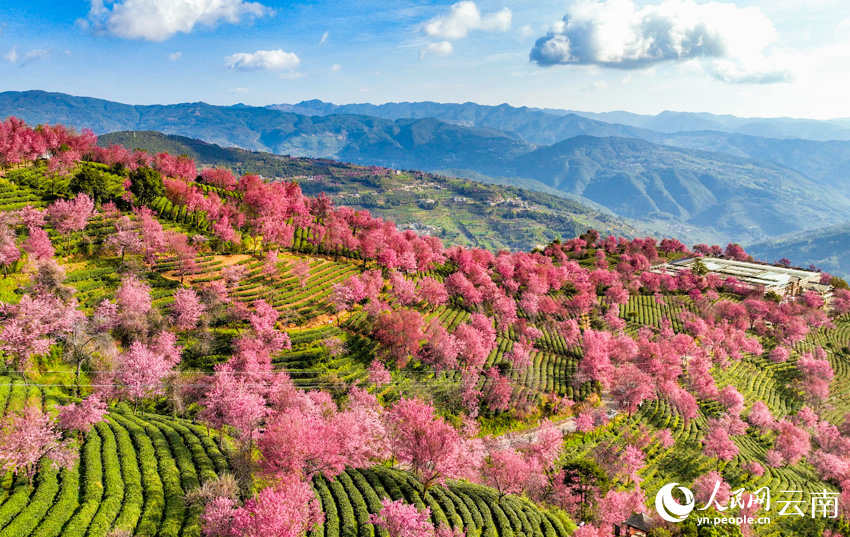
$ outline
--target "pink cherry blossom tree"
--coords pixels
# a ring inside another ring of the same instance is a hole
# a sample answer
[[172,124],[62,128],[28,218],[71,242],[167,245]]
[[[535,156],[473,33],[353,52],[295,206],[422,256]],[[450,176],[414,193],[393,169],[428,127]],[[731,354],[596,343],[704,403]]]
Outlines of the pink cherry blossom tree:
[[373,334],[376,340],[383,345],[388,359],[395,363],[398,368],[404,367],[412,359],[418,358],[420,350],[420,344],[424,337],[422,330],[422,317],[420,313],[414,310],[406,309],[401,309],[378,317]]
[[819,349],[819,354],[822,358],[817,358],[810,353],[806,353],[801,356],[797,363],[797,367],[801,374],[800,385],[806,400],[816,406],[820,405],[825,402],[829,395],[829,385],[835,375],[831,365],[826,358],[826,353]]
[[471,314],[469,321],[458,326],[453,333],[459,347],[459,356],[466,367],[473,369],[480,369],[486,362],[491,352],[496,346],[496,332],[491,319],[479,313]]
[[811,437],[809,433],[803,429],[783,419],[778,422],[776,427],[778,434],[775,448],[785,463],[793,465],[797,463],[808,454],[811,448]]
[[731,490],[730,485],[724,481],[722,475],[716,471],[711,471],[701,476],[694,481],[693,488],[695,499],[698,503],[705,505],[712,501],[711,507],[717,508],[717,504],[726,509],[729,503]]
[[650,374],[640,370],[635,364],[626,364],[617,370],[611,393],[620,408],[626,410],[630,416],[642,405],[644,401],[657,399],[654,383]]
[[115,325],[123,332],[127,339],[142,337],[148,333],[148,315],[152,308],[152,302],[150,294],[150,287],[145,283],[133,275],[123,277],[121,285],[116,292],[116,307]]
[[49,459],[53,467],[71,468],[78,458],[78,451],[68,440],[62,441],[60,432],[56,430],[54,420],[35,406],[30,405],[20,411],[8,414],[3,419],[0,428],[0,469],[14,473],[23,472],[31,485],[39,463],[44,458]]
[[769,356],[772,361],[776,363],[783,363],[787,361],[791,353],[789,349],[781,346],[776,346],[771,352]]
[[460,350],[460,344],[455,336],[449,333],[438,319],[433,319],[429,324],[425,334],[426,340],[421,358],[422,362],[429,365],[438,371],[456,369],[458,362],[458,357]]
[[667,449],[675,445],[675,440],[670,429],[661,429],[656,435],[656,440],[661,447]]
[[309,262],[305,260],[301,259],[292,264],[291,272],[297,278],[299,285],[304,289],[307,285],[308,281],[311,276],[311,271]]
[[58,426],[61,430],[70,431],[74,430],[86,433],[91,430],[93,425],[102,421],[108,410],[106,402],[101,399],[97,393],[84,399],[78,403],[72,403],[59,407],[58,420]]
[[726,409],[731,415],[739,415],[744,408],[744,397],[735,387],[730,385],[720,390],[718,400]]
[[234,190],[237,184],[237,180],[230,170],[222,168],[210,168],[202,170],[200,176],[206,184],[227,190]]
[[16,237],[14,231],[9,227],[4,225],[0,225],[0,264],[3,268],[4,278],[7,276],[9,268],[20,259],[21,253],[16,243]]
[[134,341],[127,352],[120,354],[116,359],[113,377],[117,396],[130,401],[134,404],[134,411],[140,402],[145,398],[162,393],[164,387],[163,381],[180,359],[180,350],[176,345],[176,336],[168,332],[161,332],[151,345],[146,345],[138,341]]
[[269,250],[266,254],[262,270],[262,272],[267,278],[273,279],[278,274],[278,270],[279,250]]
[[751,409],[747,419],[752,426],[757,427],[763,431],[767,429],[772,428],[775,423],[774,417],[767,406],[763,401],[756,401]]
[[206,307],[201,301],[196,291],[190,288],[180,288],[175,291],[172,307],[174,323],[175,327],[187,333],[196,327],[199,321],[206,311]]
[[427,302],[432,310],[447,303],[448,299],[448,293],[444,285],[433,278],[425,277],[420,280],[418,292],[421,299]]
[[609,332],[590,330],[586,330],[583,335],[582,345],[583,357],[579,365],[577,378],[583,381],[597,381],[607,388],[611,385],[615,368],[611,361],[612,338]]
[[346,345],[344,340],[336,336],[332,336],[327,338],[322,341],[322,345],[326,350],[329,356],[336,358],[344,354],[346,349]]
[[749,461],[743,465],[742,464],[742,469],[748,474],[753,477],[760,477],[764,475],[764,470],[763,466],[756,461]]
[[134,254],[141,253],[143,249],[143,243],[135,224],[126,214],[114,222],[115,232],[107,237],[105,244],[106,248],[117,253],[122,261],[127,253]]
[[373,385],[377,390],[379,386],[389,385],[392,381],[392,377],[391,374],[380,360],[375,359],[371,363],[367,370],[368,372],[369,383]]
[[72,234],[83,230],[87,225],[89,220],[95,213],[95,207],[94,202],[88,195],[81,193],[76,196],[73,200],[57,200],[46,209],[46,213],[50,221],[59,233],[66,237],[69,246]]
[[65,303],[55,296],[40,293],[33,295],[24,294],[18,304],[8,304],[0,303],[0,351],[6,352],[6,363],[21,372],[29,370],[32,358],[48,352],[56,337],[69,331],[80,314],[75,309],[75,302]]
[[460,478],[471,474],[480,464],[481,453],[473,441],[467,440],[453,427],[441,417],[436,416],[434,407],[417,399],[401,399],[387,413],[387,427],[391,442],[391,449],[396,459],[410,468],[416,478],[423,485],[423,495],[434,485],[442,483],[448,478]]
[[511,406],[511,398],[513,390],[510,379],[500,373],[497,367],[491,367],[484,372],[488,380],[487,389],[485,393],[484,401],[492,412],[507,411]]
[[133,208],[139,223],[139,231],[142,241],[142,251],[146,263],[151,264],[155,262],[157,255],[164,253],[167,249],[166,235],[162,226],[156,219],[153,211],[146,206]]
[[41,227],[34,227],[29,229],[29,235],[23,244],[23,249],[35,260],[44,260],[52,258],[55,252],[51,241],[47,233]]
[[393,501],[385,497],[381,502],[382,507],[378,514],[370,514],[370,523],[386,531],[390,537],[434,537],[434,527],[430,522],[431,510],[427,507],[423,510],[419,510],[415,505],[406,503],[402,500]]
[[717,458],[720,461],[731,461],[738,453],[738,446],[731,440],[728,428],[723,421],[715,419],[710,419],[707,424],[706,431],[703,441],[704,447],[703,451],[706,456]]
[[185,234],[170,230],[165,235],[168,252],[176,258],[177,269],[176,271],[180,278],[181,285],[186,275],[193,274],[197,268],[197,264],[195,258],[197,252]]
[[378,404],[364,405],[365,394],[354,394],[355,403],[349,411],[339,411],[328,395],[315,393],[304,396],[294,396],[295,404],[287,405],[267,419],[265,431],[257,444],[263,457],[260,466],[265,475],[272,476],[298,476],[303,479],[309,479],[319,473],[331,479],[344,470],[346,466],[361,467],[374,464],[374,460],[385,455],[383,428],[379,418]]
[[236,506],[234,500],[228,497],[219,497],[210,502],[201,518],[202,534],[207,537],[301,537],[318,526],[324,519],[321,507],[309,482],[287,479],[263,489],[254,497],[247,500],[243,506]]
[[832,305],[834,311],[837,316],[842,316],[850,313],[850,290],[842,289],[835,289],[833,298]]

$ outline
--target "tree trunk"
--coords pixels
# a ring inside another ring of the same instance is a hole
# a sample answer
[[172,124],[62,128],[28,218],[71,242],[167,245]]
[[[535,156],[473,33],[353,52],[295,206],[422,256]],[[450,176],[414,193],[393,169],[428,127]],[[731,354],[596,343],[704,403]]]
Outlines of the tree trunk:
[[75,394],[78,398],[80,396],[80,392],[81,388],[80,381],[81,373],[82,361],[77,362],[76,373],[76,379]]

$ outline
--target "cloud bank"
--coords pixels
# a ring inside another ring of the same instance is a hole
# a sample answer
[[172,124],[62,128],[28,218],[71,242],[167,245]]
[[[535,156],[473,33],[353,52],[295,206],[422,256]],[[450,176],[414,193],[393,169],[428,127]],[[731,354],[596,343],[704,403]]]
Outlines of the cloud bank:
[[263,50],[252,53],[237,53],[226,57],[224,65],[231,69],[245,71],[263,70],[276,71],[291,70],[297,68],[300,64],[300,58],[295,54],[279,50]]
[[213,26],[220,22],[238,23],[244,18],[260,17],[269,13],[269,9],[260,3],[241,0],[127,0],[112,2],[101,0],[90,0],[91,8],[87,20],[83,24],[118,37],[128,39],[143,39],[151,41],[163,41],[178,33],[189,33],[198,25]]
[[564,65],[593,65],[623,69],[638,69],[650,67],[659,63],[699,59],[704,62],[706,72],[722,81],[736,83],[762,83],[783,82],[791,80],[791,73],[775,65],[764,53],[779,38],[772,22],[757,8],[740,8],[732,4],[715,2],[698,4],[692,0],[665,0],[658,4],[638,8],[632,0],[583,0],[574,4],[569,13],[536,42],[530,53],[530,60],[541,66]]

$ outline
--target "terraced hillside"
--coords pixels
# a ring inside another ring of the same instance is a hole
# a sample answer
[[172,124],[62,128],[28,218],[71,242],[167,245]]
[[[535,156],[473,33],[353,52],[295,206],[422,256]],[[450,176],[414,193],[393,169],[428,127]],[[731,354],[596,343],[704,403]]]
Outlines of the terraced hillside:
[[490,488],[464,482],[452,482],[446,488],[438,487],[424,497],[418,492],[419,483],[406,473],[380,466],[371,469],[349,470],[339,475],[333,482],[320,477],[313,482],[326,517],[322,528],[313,534],[331,537],[352,535],[369,536],[381,535],[381,531],[368,523],[368,514],[380,512],[382,498],[401,499],[422,509],[431,508],[432,522],[490,537],[505,535],[537,535],[549,537],[569,535],[574,526],[568,519],[558,517],[551,512],[543,511],[529,501],[514,497],[499,499],[498,493]]
[[[0,536],[108,536],[120,531],[139,536],[200,535],[201,505],[186,505],[184,494],[230,471],[229,438],[220,446],[218,434],[189,420],[148,412],[133,413],[127,406],[115,406],[104,420],[80,437],[80,462],[72,469],[53,470],[43,463],[31,486],[24,477],[6,475],[0,503]],[[329,337],[340,336],[357,340],[349,354],[327,366],[347,383],[365,380],[365,367],[374,355],[376,343],[324,321],[333,310],[326,301],[332,286],[363,269],[358,260],[289,254],[281,255],[278,274],[272,278],[262,273],[263,262],[248,255],[221,255],[209,253],[195,256],[193,269],[185,278],[185,283],[200,288],[222,278],[223,267],[244,266],[244,276],[231,295],[247,305],[261,298],[287,315],[293,348],[274,360],[293,375],[297,384],[307,389],[325,386],[315,378],[316,358],[327,355],[320,343]],[[495,503],[498,493],[487,487],[457,481],[421,497],[418,483],[406,472],[379,465],[369,469],[350,469],[331,482],[319,476],[313,484],[325,514],[325,521],[311,536],[384,535],[368,522],[368,515],[380,511],[380,500],[385,497],[431,508],[433,521],[490,535],[520,534],[552,537],[569,535],[572,524],[568,518],[541,510],[529,501],[511,497]],[[111,257],[93,256],[66,260],[67,283],[73,287],[82,309],[90,312],[115,293],[121,282],[121,262]],[[41,391],[38,384],[27,386],[21,378],[1,377],[0,403],[5,415],[35,404],[50,412],[56,404],[69,401],[72,389],[66,383],[65,370],[42,373],[40,385],[58,377],[60,383]],[[85,232],[66,238],[51,229],[49,235],[59,252],[99,249],[112,231],[112,222],[102,214],[88,223]],[[51,194],[25,184],[32,172],[22,168],[0,183],[9,210],[49,204]],[[167,309],[179,284],[175,260],[164,257],[151,266],[144,279],[151,287],[154,306]],[[307,260],[311,272],[304,285],[289,273],[293,262]],[[442,308],[439,314],[449,322],[463,319],[462,312]],[[176,216],[161,220],[167,229],[188,229]],[[227,358],[220,356],[207,357],[204,368]],[[233,331],[223,326],[218,332],[225,334]]]
[[[430,510],[428,525],[463,528],[469,537],[602,535],[633,512],[650,510],[655,492],[667,482],[684,483],[700,495],[704,475],[716,475],[732,489],[794,491],[792,498],[804,500],[817,491],[846,495],[847,430],[850,335],[850,294],[835,288],[828,305],[817,291],[784,298],[708,272],[667,273],[652,265],[705,252],[746,260],[740,246],[688,248],[677,241],[604,237],[591,229],[571,240],[553,240],[533,252],[501,252],[445,246],[438,238],[400,229],[372,215],[304,196],[298,185],[247,178],[198,176],[185,158],[159,155],[148,163],[137,154],[133,172],[115,164],[77,162],[75,179],[47,174],[43,163],[10,169],[0,183],[10,207],[0,225],[4,269],[0,336],[8,380],[0,388],[8,421],[0,435],[12,434],[17,409],[37,405],[67,422],[67,413],[88,407],[93,428],[71,427],[60,436],[79,441],[79,463],[53,471],[44,458],[31,488],[19,467],[0,457],[9,472],[0,491],[0,531],[4,535],[106,535],[120,531],[141,535],[252,534],[243,528],[265,518],[270,505],[289,509],[289,521],[312,517],[311,504],[325,513],[320,528],[306,522],[291,535],[387,537],[370,515],[384,513],[383,498]],[[565,474],[573,464],[587,465],[605,484],[582,499]],[[74,191],[89,172],[122,190],[99,204]],[[790,518],[745,531],[763,535],[804,535]],[[812,522],[811,531],[847,531],[845,519]],[[204,505],[186,503],[186,493],[213,489]],[[289,486],[306,491],[302,506],[292,506]],[[672,535],[690,535],[684,526],[664,528]]]

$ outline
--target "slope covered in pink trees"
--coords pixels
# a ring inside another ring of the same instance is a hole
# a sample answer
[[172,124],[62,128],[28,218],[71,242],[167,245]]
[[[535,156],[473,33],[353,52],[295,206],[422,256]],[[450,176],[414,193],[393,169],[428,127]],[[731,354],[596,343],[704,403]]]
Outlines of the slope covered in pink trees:
[[72,467],[78,458],[78,454],[69,441],[63,440],[55,425],[53,418],[36,407],[29,406],[21,411],[4,416],[0,430],[0,467],[15,474],[22,473],[31,484],[39,462],[46,457],[54,467]]
[[[29,371],[82,315],[96,313],[118,343],[118,353],[100,356],[99,395],[66,405],[59,417],[63,430],[86,430],[102,418],[107,398],[150,410],[184,397],[198,420],[218,430],[217,439],[231,447],[233,469],[242,489],[241,498],[217,496],[203,515],[207,535],[301,535],[320,520],[310,479],[338,478],[344,470],[389,462],[410,473],[421,483],[422,497],[438,497],[433,489],[463,478],[493,486],[499,498],[518,494],[570,510],[571,498],[559,488],[560,464],[575,456],[582,441],[615,489],[597,492],[601,515],[579,531],[596,535],[647,503],[641,486],[646,472],[657,472],[662,459],[688,442],[694,459],[718,469],[709,476],[737,484],[744,434],[756,437],[765,454],[740,465],[750,480],[810,463],[825,479],[848,489],[846,433],[825,419],[836,397],[829,385],[844,371],[830,363],[837,355],[807,344],[846,314],[846,293],[836,291],[830,307],[812,293],[777,303],[733,280],[685,271],[671,275],[647,270],[662,259],[690,253],[680,242],[585,235],[531,252],[498,252],[442,245],[438,238],[398,230],[392,222],[333,204],[330,197],[307,198],[296,183],[262,181],[253,175],[237,178],[223,169],[198,171],[188,158],[130,153],[121,148],[93,149],[80,140],[77,154],[64,154],[48,172],[67,173],[80,157],[133,169],[152,165],[164,177],[164,197],[192,222],[207,221],[208,228],[174,229],[149,207],[118,199],[97,209],[88,195],[55,202],[45,211],[23,210],[0,227],[0,263],[11,272],[24,263],[56,256],[47,231],[64,237],[55,247],[71,262],[108,256],[124,275],[118,288],[85,312],[55,286],[40,283],[17,303],[4,305],[0,342],[11,367]],[[325,286],[341,327],[320,346],[329,363],[357,361],[360,373],[336,379],[331,368],[319,384],[294,381],[277,368],[298,337],[279,330],[294,318],[281,313],[273,289],[290,280],[293,295],[325,283],[321,267],[332,262],[351,271]],[[507,445],[482,438],[470,424],[531,422],[572,407],[576,409],[565,451],[560,431],[545,421],[535,429],[536,440]],[[741,371],[767,369],[771,382],[787,384],[781,404],[757,400]],[[213,344],[227,350],[182,389],[173,379],[189,374],[186,358]],[[250,254],[244,264],[224,266],[207,278],[192,274],[207,262],[198,252]],[[374,523],[392,533],[390,520],[414,520],[421,515],[387,500],[381,513],[369,513]],[[97,254],[70,253],[93,221],[109,229]],[[739,245],[695,247],[696,253],[747,259]],[[11,166],[44,157],[30,146],[4,158]],[[162,273],[174,284],[165,293],[152,275]],[[423,536],[453,531],[429,523]],[[794,379],[774,377],[771,367],[783,367]],[[364,358],[360,339],[375,344]],[[702,496],[709,483],[700,481],[693,488]],[[24,128],[7,122],[4,133]],[[662,472],[677,476],[668,460]],[[314,253],[308,262],[298,250]]]

